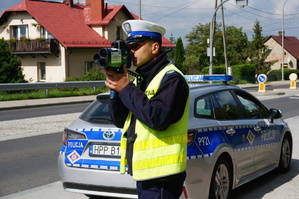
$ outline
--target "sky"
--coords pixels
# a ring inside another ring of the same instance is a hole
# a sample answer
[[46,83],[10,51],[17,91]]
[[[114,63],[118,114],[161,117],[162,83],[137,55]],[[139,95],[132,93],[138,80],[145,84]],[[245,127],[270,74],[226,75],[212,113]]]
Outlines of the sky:
[[[145,20],[157,23],[163,26],[167,30],[165,37],[169,39],[172,35],[177,40],[180,36],[183,40],[184,45],[188,44],[185,36],[191,32],[199,23],[204,24],[210,23],[215,10],[215,0],[142,0],[104,0],[109,5],[125,5],[129,11],[137,15],[139,12],[139,2],[141,2],[141,17]],[[284,24],[285,36],[294,36],[299,39],[299,0],[248,0],[248,5],[242,8],[236,5],[235,0],[229,0],[223,4],[224,8],[224,17],[226,26],[234,26],[241,29],[246,33],[249,40],[252,39],[254,25],[257,19],[259,21],[262,28],[262,32],[263,36],[278,35],[278,31],[282,31],[282,26],[283,10],[284,12]],[[0,13],[13,6],[22,1],[23,0],[0,0]],[[217,22],[221,22],[221,8],[217,12]],[[74,2],[80,2],[85,0],[74,0]],[[60,2],[63,0],[51,0],[54,1]],[[218,4],[219,6],[220,0],[218,0]]]

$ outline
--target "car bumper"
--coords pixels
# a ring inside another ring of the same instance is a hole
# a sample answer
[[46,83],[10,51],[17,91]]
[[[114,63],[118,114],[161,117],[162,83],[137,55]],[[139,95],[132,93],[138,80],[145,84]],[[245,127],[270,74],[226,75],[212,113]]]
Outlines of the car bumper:
[[200,159],[189,159],[187,162],[187,176],[184,184],[186,188],[187,196],[188,194],[188,199],[209,198],[209,194],[210,182],[212,174],[212,168],[213,168],[207,160],[203,158],[198,158]]
[[[108,171],[102,170],[81,168],[71,167],[65,165],[64,160],[65,158],[64,153],[60,153],[58,160],[58,167],[64,189],[67,191],[89,195],[93,195],[109,197],[127,198],[138,198],[136,188],[136,183],[130,175],[123,175],[118,172],[120,171]],[[199,196],[203,198],[208,198],[209,194],[210,181],[211,177],[211,166],[209,162],[203,158],[198,159],[190,160],[187,161],[187,176],[185,182],[185,190],[182,194],[180,199],[190,198],[188,199],[197,199]]]
[[64,153],[61,153],[58,158],[58,166],[59,172],[63,186],[66,191],[80,193],[88,195],[93,195],[109,197],[130,198],[137,198],[136,183],[130,175],[123,175],[118,172],[120,171],[114,171],[82,168],[72,167],[65,165],[64,161],[65,157]]

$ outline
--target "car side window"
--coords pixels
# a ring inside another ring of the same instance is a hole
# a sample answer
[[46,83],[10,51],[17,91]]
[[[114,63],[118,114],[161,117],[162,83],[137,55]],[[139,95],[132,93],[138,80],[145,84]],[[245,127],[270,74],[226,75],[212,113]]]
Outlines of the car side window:
[[206,97],[196,99],[195,106],[195,116],[197,117],[209,119],[214,119],[213,108],[211,101],[209,96],[204,96]]
[[267,118],[268,116],[268,112],[266,108],[262,106],[260,102],[256,100],[249,95],[245,93],[240,91],[236,91],[235,93],[243,106],[245,110],[246,116],[246,118],[250,119],[254,119]]
[[230,120],[235,119],[239,119],[243,118],[243,114],[238,105],[236,101],[230,91],[221,91],[213,94],[218,102],[224,114],[224,118]]
[[213,103],[214,111],[215,115],[215,119],[220,120],[224,120],[225,118],[224,114],[222,109],[218,103],[214,95],[211,95],[211,96]]

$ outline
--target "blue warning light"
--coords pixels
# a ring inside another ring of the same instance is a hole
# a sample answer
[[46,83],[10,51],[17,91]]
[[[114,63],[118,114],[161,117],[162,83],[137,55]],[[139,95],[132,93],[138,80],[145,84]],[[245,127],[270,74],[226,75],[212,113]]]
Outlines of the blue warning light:
[[186,80],[189,82],[199,82],[212,81],[216,81],[225,82],[230,81],[234,78],[233,77],[232,75],[228,75],[224,74],[225,75],[185,75]]

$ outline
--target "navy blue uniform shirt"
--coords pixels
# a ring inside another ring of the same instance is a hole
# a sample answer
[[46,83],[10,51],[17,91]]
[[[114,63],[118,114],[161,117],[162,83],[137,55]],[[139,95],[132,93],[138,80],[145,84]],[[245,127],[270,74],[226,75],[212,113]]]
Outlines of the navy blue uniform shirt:
[[128,173],[132,175],[131,162],[133,150],[133,146],[135,135],[135,127],[136,119],[152,129],[162,131],[167,129],[172,124],[177,122],[183,115],[189,92],[189,88],[183,76],[175,71],[168,72],[163,78],[160,86],[155,95],[150,99],[148,99],[144,92],[150,81],[154,78],[156,74],[169,64],[169,62],[165,53],[161,53],[155,60],[145,65],[138,67],[136,71],[138,73],[142,76],[143,80],[139,89],[132,83],[129,84],[121,90],[117,98],[113,100],[109,100],[109,107],[111,118],[115,125],[119,128],[123,128],[126,119],[130,110],[132,113],[132,117],[130,126],[128,132],[125,132],[125,136],[127,136],[128,140],[127,158],[129,163],[129,168]]

